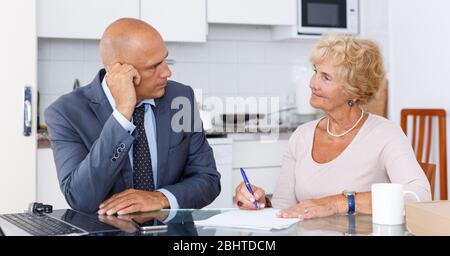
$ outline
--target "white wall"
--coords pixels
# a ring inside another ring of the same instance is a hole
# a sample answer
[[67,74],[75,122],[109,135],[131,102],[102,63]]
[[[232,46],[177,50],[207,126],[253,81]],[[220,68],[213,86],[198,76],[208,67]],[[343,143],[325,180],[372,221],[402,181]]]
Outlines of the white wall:
[[385,68],[388,73],[390,68],[389,57],[389,17],[388,13],[389,9],[389,2],[393,0],[360,0],[361,24],[361,36],[374,40],[378,43],[382,52],[384,59]]
[[[443,108],[450,112],[450,81],[449,77],[450,71],[450,17],[448,13],[450,9],[450,1],[446,0],[395,0],[390,2],[390,36],[391,40],[390,51],[391,80],[390,85],[389,110],[391,118],[399,123],[401,108]],[[447,114],[447,127],[450,127],[449,117]],[[450,137],[447,137],[447,145],[450,145]]]

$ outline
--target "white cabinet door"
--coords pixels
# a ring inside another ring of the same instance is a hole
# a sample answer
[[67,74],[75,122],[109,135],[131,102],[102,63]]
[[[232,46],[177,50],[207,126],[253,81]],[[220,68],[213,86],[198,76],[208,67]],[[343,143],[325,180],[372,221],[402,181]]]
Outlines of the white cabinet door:
[[267,142],[263,141],[257,141],[253,140],[251,141],[237,141],[233,142],[233,168],[238,168],[242,167],[246,168],[261,167],[276,167],[282,165],[283,154],[287,151],[288,145],[288,140],[284,140],[270,141]]
[[54,160],[53,153],[52,149],[48,148],[43,149],[38,149],[37,152],[37,201],[47,204],[51,204],[54,209],[65,209],[70,207],[66,201],[63,194],[60,189],[58,180],[57,175],[57,171]]
[[217,165],[217,169],[221,175],[221,181],[220,179],[221,187],[221,191],[217,198],[210,204],[204,208],[232,208],[233,206],[233,199],[232,176],[232,169],[231,164],[227,165]]
[[225,139],[208,139],[209,142],[213,150],[218,172],[220,173],[221,177],[220,184],[221,182],[221,191],[218,197],[209,205],[204,208],[229,208],[233,207],[233,198],[232,175],[232,147],[231,140]]
[[283,1],[275,0],[208,0],[207,9],[209,23],[221,23],[244,24],[267,25],[295,25],[297,16],[297,0],[281,0]]
[[141,0],[141,19],[149,23],[159,31],[165,41],[194,42],[206,42],[207,29],[206,14],[206,0]]
[[250,183],[263,188],[267,194],[273,194],[281,169],[283,156],[287,149],[288,145],[288,140],[280,140],[267,142],[258,140],[240,141],[233,141],[233,162],[232,166],[233,170],[232,178],[233,188],[233,195],[234,193],[234,188],[243,181],[240,170],[241,167],[245,169],[248,178]]
[[100,39],[102,34],[106,27],[116,19],[124,17],[139,18],[139,0],[37,0],[37,33],[39,37],[58,38],[71,38],[94,39]]
[[[35,1],[23,0],[16,0],[12,1],[0,1],[0,31],[2,31],[2,40],[0,40],[0,55],[2,60],[0,64],[0,87],[3,91],[0,95],[0,116],[2,117],[0,139],[3,145],[0,149],[0,160],[1,164],[0,177],[0,213],[22,212],[28,208],[28,204],[36,200],[36,185],[35,181],[36,165],[36,117],[36,88],[37,44],[35,20]],[[33,93],[32,104],[32,132],[30,136],[23,136],[24,118],[24,85],[31,86]]]

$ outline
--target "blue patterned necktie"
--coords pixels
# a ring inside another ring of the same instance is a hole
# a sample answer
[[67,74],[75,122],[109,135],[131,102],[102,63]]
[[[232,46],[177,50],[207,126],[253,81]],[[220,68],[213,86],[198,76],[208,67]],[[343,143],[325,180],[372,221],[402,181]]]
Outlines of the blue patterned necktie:
[[135,138],[133,145],[133,185],[135,189],[150,191],[154,191],[154,187],[153,174],[150,153],[149,146],[144,125],[145,104],[140,105],[142,106],[136,108],[133,114],[133,122],[136,127],[133,133],[133,135]]

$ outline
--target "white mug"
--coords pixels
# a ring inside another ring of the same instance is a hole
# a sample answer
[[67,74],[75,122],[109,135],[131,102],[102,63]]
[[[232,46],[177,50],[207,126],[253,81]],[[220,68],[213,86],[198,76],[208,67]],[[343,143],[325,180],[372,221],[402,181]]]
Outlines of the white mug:
[[400,184],[388,183],[379,183],[377,184],[373,184],[371,188],[372,198],[372,217],[373,223],[377,224],[386,225],[400,225],[405,222],[404,203],[404,197],[406,194],[410,194],[414,196],[419,202],[420,200],[417,194],[411,191],[404,191],[404,185]]
[[407,233],[405,229],[404,225],[382,225],[374,223],[372,225],[373,229],[372,234],[374,236],[405,236]]

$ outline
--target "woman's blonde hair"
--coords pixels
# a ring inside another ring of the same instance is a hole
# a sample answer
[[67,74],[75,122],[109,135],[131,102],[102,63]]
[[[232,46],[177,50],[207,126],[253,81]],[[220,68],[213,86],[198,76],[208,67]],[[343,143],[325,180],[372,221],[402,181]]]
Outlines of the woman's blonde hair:
[[336,74],[339,80],[343,82],[343,86],[350,94],[358,97],[362,105],[368,103],[376,94],[380,86],[385,81],[385,74],[382,55],[377,44],[370,40],[361,39],[341,34],[329,34],[323,36],[313,49],[310,60],[314,65],[319,64],[326,60],[330,60],[337,68]]

